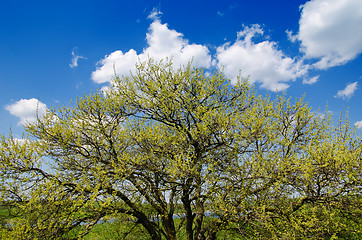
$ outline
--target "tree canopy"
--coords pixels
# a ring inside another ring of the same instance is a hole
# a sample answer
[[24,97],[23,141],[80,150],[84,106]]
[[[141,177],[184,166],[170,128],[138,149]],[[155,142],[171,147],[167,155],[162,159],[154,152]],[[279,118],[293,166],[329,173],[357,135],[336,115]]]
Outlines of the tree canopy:
[[157,62],[150,60],[139,64],[130,77],[116,77],[108,89],[90,94],[76,100],[75,104],[51,110],[43,117],[25,127],[29,137],[23,140],[2,136],[0,147],[0,194],[2,210],[0,236],[5,239],[77,239],[85,237],[101,222],[120,222],[120,238],[126,238],[136,234],[147,235],[146,239],[166,239],[211,240],[223,236],[245,239],[274,239],[335,238],[340,237],[353,238],[362,237],[361,186],[361,139],[345,118],[334,124],[330,114],[321,115],[313,112],[301,98],[293,103],[282,94],[274,99],[258,95],[246,79],[241,79],[234,85],[220,72],[211,73],[191,65],[176,68],[171,61]]

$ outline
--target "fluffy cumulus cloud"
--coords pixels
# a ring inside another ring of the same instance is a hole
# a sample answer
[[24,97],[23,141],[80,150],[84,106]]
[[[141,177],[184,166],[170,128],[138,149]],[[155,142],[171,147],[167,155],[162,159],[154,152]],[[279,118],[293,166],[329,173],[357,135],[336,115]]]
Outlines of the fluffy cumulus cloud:
[[[235,82],[238,76],[245,77],[249,76],[252,83],[260,83],[263,88],[274,91],[282,91],[287,89],[292,81],[298,78],[303,79],[303,84],[315,84],[320,76],[309,77],[308,72],[313,66],[318,69],[324,69],[343,64],[352,59],[362,52],[362,0],[312,0],[301,6],[301,15],[299,23],[299,32],[295,35],[290,31],[286,31],[289,39],[294,42],[298,41],[301,45],[300,51],[304,55],[295,58],[288,56],[279,48],[277,43],[267,38],[257,42],[256,37],[262,37],[264,33],[263,29],[258,25],[246,26],[238,33],[235,41],[216,47],[216,54],[212,57],[209,50],[205,45],[190,43],[181,33],[169,28],[167,24],[161,23],[160,17],[162,13],[155,8],[148,17],[152,21],[146,34],[147,45],[140,53],[132,49],[125,51],[118,50],[107,55],[99,62],[97,68],[92,74],[92,80],[97,83],[110,82],[115,75],[126,76],[135,70],[135,65],[146,60],[150,57],[158,61],[167,58],[172,58],[176,66],[185,65],[192,59],[195,66],[204,67],[216,66],[223,67],[225,75]],[[316,62],[312,65],[306,64],[305,59]],[[75,58],[74,67],[79,59]]]
[[97,83],[103,83],[111,81],[115,74],[123,76],[129,75],[131,71],[134,71],[136,62],[148,60],[146,59],[150,57],[156,60],[159,60],[167,58],[172,58],[175,65],[185,65],[192,59],[194,66],[205,67],[209,67],[211,63],[211,56],[209,50],[206,46],[195,44],[190,44],[188,40],[184,38],[182,34],[169,28],[167,24],[162,24],[159,18],[160,12],[155,10],[148,17],[153,20],[146,35],[147,44],[148,46],[139,55],[135,50],[131,49],[127,52],[123,52],[119,50],[112,53],[107,56],[99,62],[99,67],[92,74],[93,81]]
[[335,97],[346,99],[350,98],[354,93],[357,90],[358,86],[358,82],[354,82],[354,83],[349,84],[342,90],[340,90],[338,91],[336,96]]
[[23,125],[27,123],[35,122],[37,118],[38,117],[36,116],[41,117],[46,113],[47,109],[46,104],[45,104],[34,98],[30,98],[32,99],[22,99],[18,101],[13,104],[5,106],[5,109],[11,113],[9,114],[11,114],[19,118],[20,120],[17,125]]
[[217,48],[216,58],[217,58],[219,66],[224,68],[224,72],[231,80],[235,82],[239,74],[243,77],[250,77],[250,82],[260,82],[262,87],[274,91],[282,91],[288,88],[289,86],[288,82],[306,75],[309,67],[308,65],[303,64],[302,60],[296,60],[285,55],[282,51],[278,49],[277,43],[272,41],[267,40],[259,42],[254,42],[253,38],[264,33],[262,28],[258,25],[254,25],[250,27],[245,27],[242,31],[238,32],[237,39],[234,43],[228,43]]
[[335,66],[344,64],[349,61],[355,58],[358,54],[362,52],[362,0],[312,0],[301,6],[302,11],[299,23],[299,33],[294,37],[291,32],[287,32],[289,37],[292,41],[298,39],[301,43],[301,50],[305,55],[306,58],[319,60],[314,66],[318,69],[324,69]]

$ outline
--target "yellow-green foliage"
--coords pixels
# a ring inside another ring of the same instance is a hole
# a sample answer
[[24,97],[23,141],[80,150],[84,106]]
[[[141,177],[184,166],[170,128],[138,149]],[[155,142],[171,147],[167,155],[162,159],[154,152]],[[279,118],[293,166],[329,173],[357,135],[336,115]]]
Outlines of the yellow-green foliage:
[[152,239],[213,239],[231,236],[236,239],[350,239],[362,237],[361,226],[361,140],[345,119],[334,125],[331,116],[314,114],[302,98],[293,103],[283,95],[274,100],[257,95],[246,79],[241,79],[234,85],[219,72],[211,73],[189,66],[177,69],[169,61],[157,63],[150,60],[139,65],[131,77],[116,77],[107,91],[94,93],[78,99],[74,106],[58,108],[50,111],[35,123],[26,126],[27,140],[20,141],[11,137],[1,137],[0,154],[1,204],[12,211],[1,218],[0,235],[2,239],[81,239],[87,236],[95,236],[100,232],[97,222],[109,220],[116,229],[117,237],[133,239],[145,233]]

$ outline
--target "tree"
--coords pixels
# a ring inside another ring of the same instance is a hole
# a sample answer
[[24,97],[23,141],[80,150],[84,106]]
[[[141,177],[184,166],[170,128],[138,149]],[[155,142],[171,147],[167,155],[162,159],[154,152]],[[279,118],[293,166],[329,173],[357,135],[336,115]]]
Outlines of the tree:
[[[169,61],[157,63],[150,60],[137,66],[137,70],[129,77],[116,77],[108,90],[91,94],[78,99],[74,106],[53,109],[35,123],[25,126],[29,136],[25,141],[2,137],[0,153],[1,163],[1,202],[12,210],[12,215],[2,221],[2,235],[17,239],[77,239],[86,236],[99,221],[107,219],[122,220],[127,226],[141,226],[151,239],[214,239],[224,234],[253,239],[288,238],[348,236],[361,236],[361,172],[361,141],[345,119],[334,127],[330,115],[320,116],[312,112],[302,99],[293,104],[282,95],[273,101],[266,97],[257,96],[247,80],[241,79],[234,85],[220,72],[210,74],[201,69],[188,66],[177,69]],[[133,227],[123,233],[128,235]]]

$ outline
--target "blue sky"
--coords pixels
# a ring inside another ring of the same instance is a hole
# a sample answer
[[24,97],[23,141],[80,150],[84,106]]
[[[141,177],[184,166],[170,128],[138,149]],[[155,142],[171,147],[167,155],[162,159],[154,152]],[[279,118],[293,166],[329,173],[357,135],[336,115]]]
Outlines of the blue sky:
[[233,82],[239,73],[249,77],[260,93],[275,96],[276,91],[285,93],[293,99],[304,95],[313,110],[323,112],[328,104],[328,110],[337,115],[348,108],[351,123],[362,128],[362,112],[360,106],[362,95],[360,88],[362,80],[362,0],[294,0],[216,1],[196,0],[172,1],[150,0],[116,1],[112,0],[94,1],[87,0],[35,1],[0,1],[0,134],[8,134],[10,126],[16,138],[21,136],[24,123],[34,120],[34,114],[37,108],[41,116],[47,109],[61,105],[69,105],[71,100],[107,86],[113,75],[113,64],[118,75],[127,75],[139,59],[145,59],[149,56],[158,59],[172,56],[176,64],[185,64],[193,57],[193,64],[200,67],[215,68],[224,67],[224,72]]

